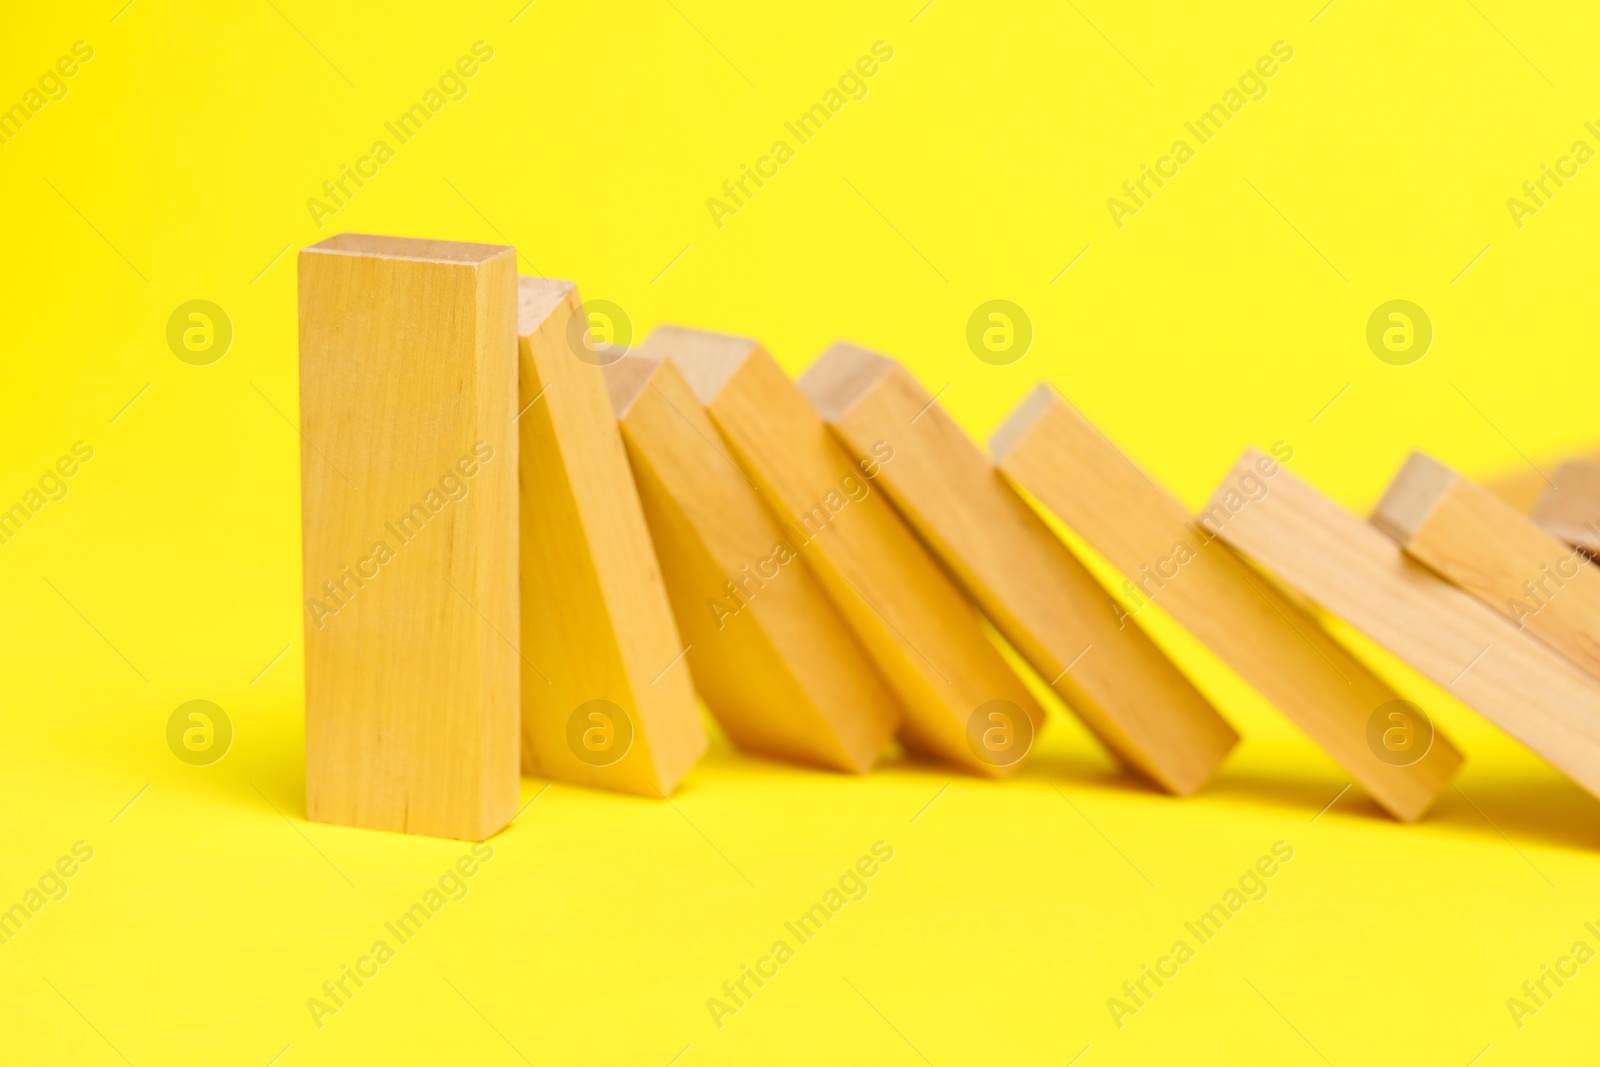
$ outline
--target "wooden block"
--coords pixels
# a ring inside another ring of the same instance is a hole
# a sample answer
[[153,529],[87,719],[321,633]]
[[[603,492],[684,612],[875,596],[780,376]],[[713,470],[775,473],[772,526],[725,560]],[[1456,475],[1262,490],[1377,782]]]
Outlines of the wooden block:
[[1551,476],[1552,486],[1541,482],[1544,491],[1532,509],[1532,518],[1548,533],[1592,556],[1600,557],[1600,463],[1585,461],[1567,461],[1560,465]]
[[654,338],[604,372],[681,634],[690,647],[687,659],[697,690],[735,744],[753,752],[855,773],[870,770],[900,722],[900,707],[743,472],[735,464],[722,437],[676,367],[656,356]]
[[706,748],[706,739],[680,639],[599,364],[578,357],[585,325],[577,292],[571,282],[525,277],[519,280],[518,342],[521,392],[519,421],[522,495],[523,763],[530,774],[649,796],[667,796]]
[[677,328],[657,330],[658,351],[670,355],[797,548],[902,703],[906,716],[899,737],[909,749],[985,774],[1004,775],[1021,763],[1044,714],[990,641],[975,610],[874,486],[881,468],[894,462],[894,441],[875,445],[872,461],[859,464],[847,454],[774,359],[755,341]]
[[502,828],[513,816],[518,796],[517,441],[511,427],[517,393],[515,253],[507,247],[343,234],[304,249],[299,256],[299,290],[305,636],[307,814],[315,821],[480,841]]
[[997,628],[1054,687],[1097,736],[1128,765],[1169,791],[1185,796],[1201,787],[1239,739],[1234,731],[1137,626],[1120,624],[1118,607],[1076,558],[996,471],[980,449],[899,362],[850,345],[835,344],[799,379],[800,388],[850,451],[860,460],[870,460],[875,442],[892,441],[896,458],[881,467],[876,483]]
[[1583,553],[1550,535],[1487,490],[1424,454],[1414,453],[1397,475],[1373,516],[1373,523],[1396,540],[1407,555],[1435,571],[1550,646],[1592,676],[1600,679],[1600,569],[1590,565]]
[[1446,738],[1437,734],[1423,757],[1403,767],[1385,758],[1369,743],[1369,724],[1379,709],[1397,699],[1395,693],[1336,642],[1313,618],[1194,523],[1186,509],[1123,454],[1105,436],[1049,386],[1039,386],[996,433],[990,444],[1000,470],[1073,530],[1129,579],[1125,587],[1136,599],[1158,603],[1325,750],[1391,814],[1406,821],[1420,817],[1444,789],[1462,758]]
[[[1530,514],[1542,495],[1550,489],[1552,482],[1558,486],[1562,484],[1560,477],[1552,473],[1548,478],[1542,469],[1534,468],[1531,463],[1514,472],[1489,479],[1483,484],[1495,495],[1522,514]],[[1590,451],[1573,456],[1568,462],[1591,464],[1600,463],[1600,452]]]
[[1473,707],[1590,792],[1600,796],[1600,687],[1579,669],[1538,640],[1508,624],[1497,612],[1407,559],[1392,538],[1353,515],[1286,470],[1245,485],[1242,479],[1254,471],[1261,454],[1251,450],[1239,461],[1208,507],[1205,522],[1219,537],[1361,631],[1459,699]]

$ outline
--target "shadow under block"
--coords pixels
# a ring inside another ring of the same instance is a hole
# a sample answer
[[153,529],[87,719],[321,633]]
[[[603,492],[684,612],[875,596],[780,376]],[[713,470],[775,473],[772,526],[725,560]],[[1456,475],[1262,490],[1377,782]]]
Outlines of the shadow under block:
[[1238,735],[1139,627],[1119,624],[1117,606],[1080,562],[1004,480],[972,440],[898,361],[852,346],[839,343],[828,350],[799,381],[800,389],[857,459],[870,460],[875,442],[892,442],[895,461],[882,465],[876,480],[900,512],[1004,636],[1062,696],[1087,726],[1126,764],[1170,792],[1186,796],[1201,787],[1237,742]]
[[1594,556],[1600,556],[1600,463],[1585,461],[1568,461],[1561,464],[1551,475],[1554,486],[1540,482],[1543,490],[1532,510],[1532,517],[1544,530],[1559,539]]
[[307,815],[315,821],[480,841],[510,822],[518,800],[517,442],[510,424],[516,409],[516,257],[509,247],[343,234],[304,249],[299,256],[300,395],[304,552]]
[[1043,712],[991,642],[975,609],[877,490],[874,475],[893,460],[892,441],[868,464],[858,464],[844,450],[770,354],[751,340],[667,327],[652,338],[680,369],[798,550],[900,700],[906,714],[899,736],[908,749],[987,775],[1004,775],[1019,765],[1020,756],[1001,766],[968,742],[969,726],[991,713],[984,705],[1003,700],[1027,717],[1034,732],[1042,725]]
[[1151,480],[1080,413],[1048,386],[1039,386],[994,435],[991,446],[1000,470],[1087,542],[1126,577],[1139,599],[1156,602],[1325,750],[1387,811],[1404,821],[1418,818],[1430,807],[1462,761],[1459,752],[1440,734],[1424,757],[1410,766],[1396,766],[1380,758],[1367,742],[1369,718],[1397,695],[1287,596],[1195,524],[1180,502]]
[[[1488,719],[1593,794],[1600,796],[1600,687],[1574,665],[1472,597],[1407,559],[1393,540],[1283,469],[1265,483],[1266,491],[1241,494],[1240,478],[1253,469],[1260,454],[1252,451],[1243,456],[1210,504],[1228,517],[1207,520],[1217,535],[1332,613],[1339,616]],[[1235,511],[1226,504],[1247,501]]]
[[519,279],[517,341],[520,371],[521,597],[523,636],[523,765],[528,774],[648,796],[667,796],[706,749],[706,738],[680,640],[600,366],[575,354],[568,339],[582,335],[581,302],[571,282],[526,277]]
[[1583,553],[1552,536],[1483,487],[1425,455],[1415,452],[1398,473],[1373,515],[1373,523],[1400,543],[1406,554],[1469,593],[1558,652],[1593,677],[1600,678],[1600,567],[1592,566]]
[[870,770],[901,721],[900,707],[810,572],[800,562],[757,492],[729,455],[725,442],[674,364],[652,357],[650,341],[604,370],[680,631],[695,686],[735,745],[756,753],[851,772]]

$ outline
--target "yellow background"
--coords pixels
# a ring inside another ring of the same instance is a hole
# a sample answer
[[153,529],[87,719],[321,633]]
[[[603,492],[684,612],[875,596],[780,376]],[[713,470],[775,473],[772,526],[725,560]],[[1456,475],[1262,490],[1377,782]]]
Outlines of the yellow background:
[[[524,271],[576,278],[584,295],[622,304],[639,332],[667,320],[760,336],[793,372],[839,336],[903,357],[974,435],[985,436],[1034,382],[1048,378],[1189,504],[1198,503],[1246,444],[1291,441],[1298,473],[1354,506],[1368,506],[1412,447],[1479,474],[1527,469],[1593,439],[1593,246],[1600,220],[1600,179],[1591,163],[1519,230],[1505,202],[1600,119],[1593,14],[1581,6],[1472,2],[1192,5],[845,2],[790,9],[725,0],[345,5],[104,0],[9,10],[0,39],[0,104],[18,99],[79,39],[96,54],[0,153],[6,236],[0,502],[9,505],[79,439],[95,456],[0,554],[0,906],[8,906],[79,839],[96,854],[0,954],[1,1060],[24,1064],[603,1063],[1157,1063],[1527,1063],[1569,1061],[1592,1049],[1600,964],[1590,964],[1519,1030],[1505,1002],[1600,920],[1595,801],[1482,720],[1379,656],[1469,757],[1457,783],[1421,825],[1396,826],[1354,789],[1318,817],[1349,779],[1296,730],[1179,637],[1174,645],[1246,738],[1213,785],[1190,801],[1157,795],[1125,777],[1059,708],[1025,774],[998,785],[899,760],[858,781],[738,757],[721,737],[669,806],[525,779],[525,810],[470,886],[336,1015],[315,1026],[305,1003],[430,887],[467,846],[304,822],[294,251],[340,229],[518,244]],[[705,1004],[879,839],[896,853],[855,902],[719,1031]],[[1119,1030],[1105,1004],[1279,839],[1296,850],[1269,889]],[[1145,208],[1116,228],[1105,203],[1281,39],[1295,57]],[[320,231],[305,204],[480,39],[495,58]],[[720,230],[705,204],[880,39],[895,57]],[[963,340],[971,309],[996,297],[1023,305],[1037,332],[1026,359],[1003,369],[978,362]],[[1432,351],[1409,368],[1382,364],[1364,345],[1366,317],[1393,297],[1418,302],[1436,325]],[[209,768],[180,764],[164,742],[171,710],[197,697],[224,707],[237,733],[229,755]],[[225,359],[202,368],[178,361],[163,336],[172,309],[198,297],[225,307],[236,333]]]

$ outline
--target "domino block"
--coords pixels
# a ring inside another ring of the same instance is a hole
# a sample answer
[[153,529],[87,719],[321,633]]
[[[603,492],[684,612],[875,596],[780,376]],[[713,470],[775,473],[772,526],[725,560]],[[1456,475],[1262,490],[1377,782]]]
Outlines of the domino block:
[[1585,461],[1566,461],[1552,473],[1553,487],[1540,482],[1544,490],[1532,509],[1532,516],[1535,522],[1552,535],[1593,557],[1600,557],[1600,463]]
[[1123,762],[1170,792],[1185,796],[1202,786],[1238,740],[1237,734],[1137,626],[1120,623],[1116,605],[1083,566],[996,471],[982,451],[899,362],[847,344],[835,344],[799,380],[800,389],[857,459],[868,460],[875,441],[893,441],[895,460],[882,466],[876,480],[902,515],[998,629],[1061,694],[1082,720]]
[[1052,388],[1043,384],[1023,402],[991,439],[991,447],[1001,471],[1079,535],[1129,579],[1126,589],[1160,605],[1335,759],[1386,810],[1403,821],[1420,818],[1447,784],[1462,758],[1448,740],[1437,734],[1423,757],[1403,767],[1381,756],[1368,741],[1369,722],[1377,711],[1397,698],[1394,692],[1335,641],[1308,613],[1197,525],[1180,502],[1152,480]]
[[523,687],[523,765],[529,774],[648,796],[667,796],[704,751],[706,739],[679,636],[599,362],[580,357],[587,325],[576,289],[569,281],[520,278],[517,331],[520,374],[521,600],[524,640]]
[[844,450],[770,354],[752,340],[667,327],[657,332],[659,349],[676,363],[789,537],[904,706],[905,720],[899,736],[909,750],[954,763],[976,773],[1000,777],[1018,766],[1044,714],[984,632],[979,615],[874,486],[882,468],[895,460],[893,441],[875,447],[871,461],[857,464]]
[[676,367],[657,357],[653,338],[604,371],[682,638],[689,644],[688,662],[696,688],[736,746],[753,752],[849,772],[869,770],[900,723],[900,707],[757,494],[729,454],[724,440]]
[[1240,460],[1208,506],[1208,526],[1222,539],[1366,635],[1480,713],[1593,794],[1600,796],[1600,686],[1573,664],[1530,635],[1510,625],[1497,612],[1406,558],[1394,540],[1282,469],[1267,484],[1255,478],[1253,491],[1242,483],[1261,457],[1252,450]]
[[1414,452],[1398,474],[1373,515],[1373,523],[1397,540],[1406,554],[1436,572],[1550,646],[1593,677],[1600,678],[1600,568],[1592,567],[1582,552],[1553,537],[1487,490],[1426,455]]
[[513,817],[518,796],[517,443],[511,424],[517,395],[515,254],[509,247],[343,234],[304,249],[299,256],[299,292],[305,638],[307,815],[317,821],[474,841],[493,835]]

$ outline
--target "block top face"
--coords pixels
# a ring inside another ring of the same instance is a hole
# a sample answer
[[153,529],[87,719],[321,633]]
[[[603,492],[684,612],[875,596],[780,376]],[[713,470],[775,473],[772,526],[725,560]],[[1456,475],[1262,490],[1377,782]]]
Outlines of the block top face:
[[800,378],[797,384],[823,419],[831,421],[843,416],[879,381],[898,366],[894,360],[871,351],[845,342],[837,342],[824,352]]
[[503,255],[516,254],[512,246],[467,243],[437,240],[351,233],[342,233],[306,247],[302,253],[329,253],[385,259],[394,259],[466,265],[482,264]]
[[1414,537],[1440,500],[1441,495],[1457,477],[1454,471],[1423,453],[1413,452],[1392,481],[1372,515],[1373,524],[1403,543]]
[[517,331],[520,336],[528,336],[536,332],[544,322],[575,288],[575,283],[571,281],[538,277],[518,276],[518,318]]
[[1049,383],[1040,382],[991,435],[989,441],[991,455],[998,464],[1009,451],[1019,443],[1042,414],[1048,410],[1058,399],[1058,393]]
[[674,326],[663,326],[654,330],[639,350],[640,354],[656,359],[670,359],[682,373],[696,397],[702,404],[710,405],[734,374],[753,356],[766,353],[761,345],[752,339]]
[[635,349],[614,362],[603,366],[602,372],[614,415],[619,420],[625,418],[638,398],[650,384],[657,373],[663,369],[663,361],[640,354],[640,350]]

